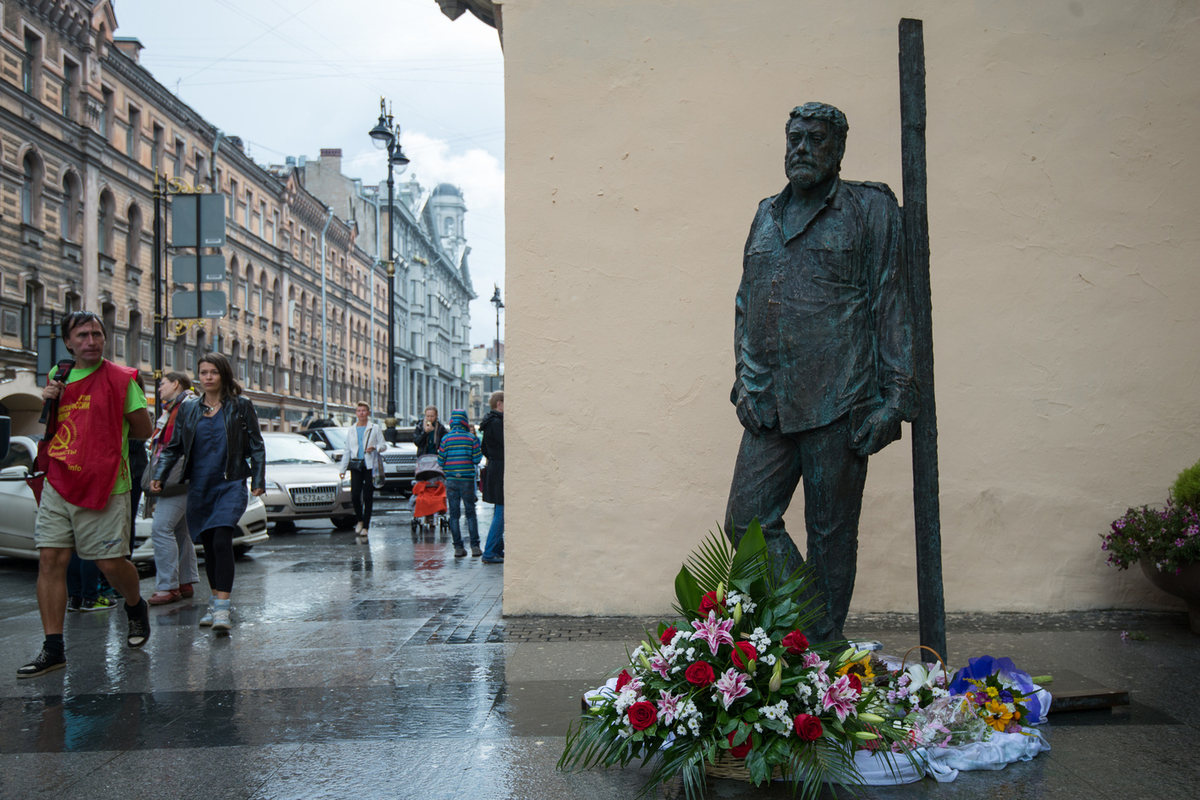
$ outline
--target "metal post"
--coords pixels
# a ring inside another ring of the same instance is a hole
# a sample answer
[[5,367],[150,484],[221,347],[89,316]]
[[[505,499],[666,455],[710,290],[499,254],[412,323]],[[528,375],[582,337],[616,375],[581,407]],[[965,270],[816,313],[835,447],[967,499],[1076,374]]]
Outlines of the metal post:
[[154,249],[153,258],[154,275],[153,279],[154,295],[154,345],[153,372],[155,380],[155,396],[157,401],[157,387],[163,373],[164,322],[163,311],[163,295],[164,289],[162,271],[163,231],[162,188],[158,171],[155,171],[153,196],[154,202],[153,245]]
[[395,315],[394,212],[393,143],[389,141],[388,152],[388,176],[387,180],[388,198],[388,253],[387,270],[388,292],[388,313],[387,396],[385,425],[393,430],[396,426],[395,377],[395,341]]
[[934,386],[929,238],[928,233],[926,149],[926,84],[922,20],[902,19],[899,24],[899,64],[902,137],[903,213],[906,241],[906,258],[912,282],[915,378],[920,391],[919,410],[912,427],[913,492],[917,559],[920,642],[947,659],[942,570],[936,410]]

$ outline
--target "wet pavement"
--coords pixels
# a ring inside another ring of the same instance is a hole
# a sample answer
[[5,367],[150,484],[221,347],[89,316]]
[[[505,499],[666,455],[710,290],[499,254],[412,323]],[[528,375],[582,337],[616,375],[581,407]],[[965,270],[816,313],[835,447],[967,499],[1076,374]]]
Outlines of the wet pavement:
[[[370,545],[322,523],[303,524],[292,534],[277,533],[238,562],[234,596],[234,631],[225,637],[197,627],[204,596],[152,609],[153,635],[144,651],[130,651],[124,643],[124,614],[118,610],[67,615],[67,668],[36,679],[16,680],[14,670],[36,654],[42,638],[34,594],[35,564],[0,558],[0,798],[345,798],[634,798],[646,774],[634,769],[563,774],[555,771],[567,725],[577,716],[582,691],[600,683],[653,620],[618,618],[501,618],[502,566],[454,556],[448,534],[413,537],[405,503],[379,500]],[[1052,751],[998,772],[964,773],[956,782],[870,790],[868,797],[1041,798],[1126,798],[1194,795],[1200,776],[1195,750],[1200,732],[1200,638],[1187,632],[1186,614],[1117,613],[1044,615],[953,615],[948,623],[951,664],[979,654],[1008,655],[1033,674],[1055,674],[1058,686],[1097,684],[1132,690],[1129,708],[1058,715],[1045,727]],[[856,636],[880,640],[897,655],[917,643],[916,619],[906,615],[863,615],[847,627]],[[711,784],[712,797],[787,797],[781,785],[759,790],[730,780]],[[479,504],[479,523],[486,533],[491,506]],[[1122,641],[1121,629],[1146,639]]]

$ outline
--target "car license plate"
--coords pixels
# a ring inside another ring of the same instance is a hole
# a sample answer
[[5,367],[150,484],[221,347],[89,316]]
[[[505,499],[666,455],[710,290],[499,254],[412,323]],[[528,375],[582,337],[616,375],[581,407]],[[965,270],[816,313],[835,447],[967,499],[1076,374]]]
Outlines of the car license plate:
[[321,492],[310,494],[305,498],[306,502],[317,503],[330,503],[334,502],[336,496],[334,492]]

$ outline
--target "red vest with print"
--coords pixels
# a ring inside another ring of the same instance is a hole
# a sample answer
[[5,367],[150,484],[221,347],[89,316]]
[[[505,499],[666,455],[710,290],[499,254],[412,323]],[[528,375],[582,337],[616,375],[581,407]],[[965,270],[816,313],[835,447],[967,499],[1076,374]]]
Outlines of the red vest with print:
[[105,508],[121,471],[129,469],[122,457],[124,411],[129,383],[136,375],[136,369],[118,366],[104,359],[100,367],[86,378],[67,384],[59,398],[57,413],[57,427],[47,451],[49,458],[47,480],[64,499],[76,506],[97,510]]

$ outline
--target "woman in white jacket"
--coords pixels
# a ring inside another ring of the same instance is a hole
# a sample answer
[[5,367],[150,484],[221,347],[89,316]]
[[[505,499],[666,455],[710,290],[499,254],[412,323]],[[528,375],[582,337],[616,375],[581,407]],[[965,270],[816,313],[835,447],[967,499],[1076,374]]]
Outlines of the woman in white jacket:
[[351,475],[351,489],[353,506],[357,518],[356,531],[360,543],[367,542],[373,505],[374,485],[372,473],[377,469],[382,476],[384,467],[380,454],[388,448],[379,425],[369,422],[371,406],[361,401],[356,408],[357,425],[349,429],[345,445],[339,461],[340,474],[343,478],[348,470]]

